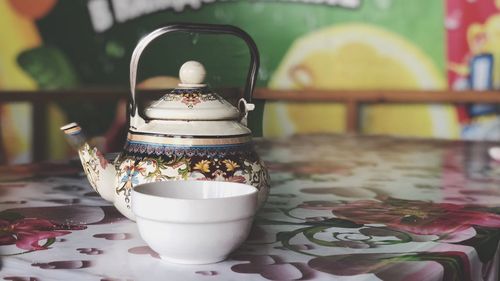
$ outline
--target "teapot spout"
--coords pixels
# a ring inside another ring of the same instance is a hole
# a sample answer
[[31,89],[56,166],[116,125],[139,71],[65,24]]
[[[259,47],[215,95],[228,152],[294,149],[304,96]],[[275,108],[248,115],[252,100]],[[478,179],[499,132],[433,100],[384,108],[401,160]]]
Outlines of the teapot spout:
[[64,132],[67,139],[71,146],[77,150],[85,173],[93,189],[104,199],[113,203],[115,199],[115,192],[114,190],[117,173],[113,163],[109,163],[101,152],[96,148],[89,145],[81,127],[76,123],[71,123],[59,128]]

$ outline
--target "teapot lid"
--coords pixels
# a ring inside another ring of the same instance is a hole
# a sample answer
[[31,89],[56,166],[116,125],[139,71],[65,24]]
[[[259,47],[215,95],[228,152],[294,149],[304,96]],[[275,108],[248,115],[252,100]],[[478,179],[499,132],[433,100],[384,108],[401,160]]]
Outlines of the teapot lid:
[[200,63],[196,61],[188,61],[181,66],[179,73],[179,77],[181,82],[178,87],[165,95],[146,109],[144,113],[147,117],[152,119],[175,120],[223,120],[238,119],[240,115],[239,110],[217,94],[213,92],[203,83],[206,73],[204,66]]

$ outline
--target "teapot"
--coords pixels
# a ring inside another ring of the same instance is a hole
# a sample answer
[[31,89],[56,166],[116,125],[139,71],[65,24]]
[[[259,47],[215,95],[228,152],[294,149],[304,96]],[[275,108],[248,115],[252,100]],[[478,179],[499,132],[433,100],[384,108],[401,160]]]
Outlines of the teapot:
[[[244,183],[255,186],[258,190],[258,201],[260,207],[267,198],[270,182],[267,170],[254,148],[250,129],[246,125],[247,115],[255,106],[250,103],[256,80],[259,63],[259,57],[256,45],[249,35],[237,27],[226,25],[198,24],[175,24],[158,28],[141,39],[134,50],[130,61],[130,75],[129,128],[123,151],[110,163],[97,148],[89,145],[81,128],[76,122],[60,127],[70,144],[77,149],[83,168],[92,187],[101,197],[110,202],[127,218],[136,220],[131,208],[131,192],[135,186],[150,182],[174,180],[228,181]],[[177,88],[167,93],[160,99],[155,101],[140,114],[135,95],[137,70],[140,57],[145,48],[155,39],[163,35],[178,32],[232,35],[244,40],[250,51],[250,65],[244,90],[244,97],[240,99],[237,108],[212,91],[203,83],[206,73],[204,66],[197,61],[189,61],[183,64],[179,72],[181,82]]]

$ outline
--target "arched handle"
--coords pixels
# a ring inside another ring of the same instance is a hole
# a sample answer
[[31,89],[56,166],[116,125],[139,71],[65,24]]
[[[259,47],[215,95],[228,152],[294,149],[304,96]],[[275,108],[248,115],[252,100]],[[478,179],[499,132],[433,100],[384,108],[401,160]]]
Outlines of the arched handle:
[[168,33],[179,32],[215,34],[224,34],[233,35],[242,39],[247,45],[250,51],[250,67],[247,76],[244,92],[244,97],[247,102],[251,102],[253,92],[257,77],[257,73],[259,66],[259,55],[257,47],[252,38],[244,31],[237,27],[229,25],[203,24],[184,23],[182,24],[172,24],[157,29],[141,39],[134,50],[131,58],[130,67],[130,76],[131,98],[130,104],[131,124],[133,126],[137,124],[138,119],[143,119],[139,117],[135,96],[136,81],[137,75],[137,70],[140,57],[142,53],[149,43],[160,36]]

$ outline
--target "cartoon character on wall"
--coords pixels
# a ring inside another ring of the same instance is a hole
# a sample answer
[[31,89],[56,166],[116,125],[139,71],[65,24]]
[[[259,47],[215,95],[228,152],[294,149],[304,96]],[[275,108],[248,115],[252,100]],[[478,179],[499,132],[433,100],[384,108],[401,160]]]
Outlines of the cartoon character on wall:
[[479,55],[486,54],[487,50],[486,49],[487,36],[481,24],[474,24],[470,25],[467,31],[467,44],[469,48],[469,53],[466,54],[462,62],[458,63],[450,62],[448,68],[458,76],[455,80],[453,84],[453,89],[457,90],[461,90],[470,89],[468,78],[470,74],[470,63],[473,59],[475,57]]
[[[448,53],[449,86],[454,90],[475,90],[479,91],[499,89],[500,85],[500,39],[500,1],[469,2],[462,0],[448,0],[448,19],[453,18],[456,24],[448,25]],[[462,128],[461,137],[467,139],[479,139],[496,140],[500,139],[500,120],[497,116],[499,109],[497,105],[473,104],[465,106],[457,106],[457,111]]]

